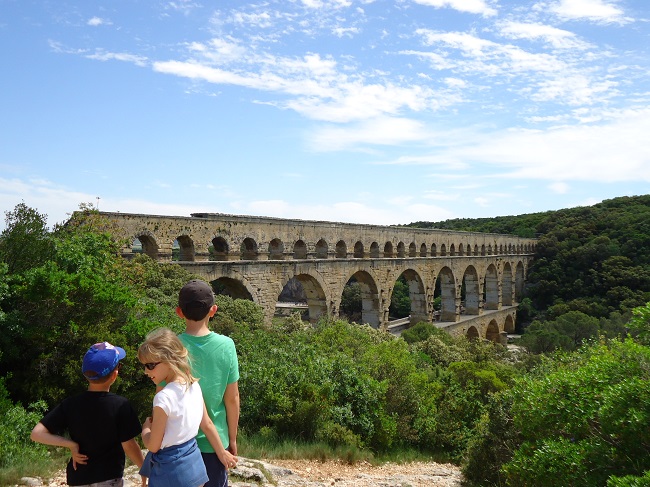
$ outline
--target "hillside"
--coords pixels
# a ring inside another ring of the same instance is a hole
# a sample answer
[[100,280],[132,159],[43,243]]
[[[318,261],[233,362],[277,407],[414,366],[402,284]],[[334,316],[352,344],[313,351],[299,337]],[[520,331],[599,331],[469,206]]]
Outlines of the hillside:
[[625,313],[650,301],[650,195],[616,198],[591,206],[512,216],[472,219],[455,219],[438,222],[418,222],[408,225],[415,227],[514,234],[518,236],[539,238],[535,261],[529,270],[526,294],[532,304],[532,313],[553,318],[569,311],[580,311],[596,318],[606,318],[616,312]]

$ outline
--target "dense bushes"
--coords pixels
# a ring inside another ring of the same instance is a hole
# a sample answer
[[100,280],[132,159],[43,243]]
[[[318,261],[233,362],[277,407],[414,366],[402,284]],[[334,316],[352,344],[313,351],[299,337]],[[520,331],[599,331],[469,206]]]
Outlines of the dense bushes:
[[647,385],[650,378],[650,349],[629,339],[587,344],[577,352],[547,359],[540,369],[517,379],[513,388],[499,395],[495,395],[469,449],[465,465],[465,474],[478,485],[541,486],[606,486],[611,476],[642,476],[650,467],[650,444],[647,433],[650,428],[650,390]]

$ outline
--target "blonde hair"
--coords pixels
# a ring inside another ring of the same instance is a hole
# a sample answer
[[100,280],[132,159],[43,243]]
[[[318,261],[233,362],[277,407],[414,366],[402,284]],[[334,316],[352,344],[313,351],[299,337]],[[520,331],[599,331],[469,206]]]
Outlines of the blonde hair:
[[167,364],[179,379],[188,387],[199,379],[192,376],[189,361],[189,355],[188,351],[174,332],[167,328],[159,328],[150,332],[138,349],[138,358],[141,363],[155,362],[159,362]]

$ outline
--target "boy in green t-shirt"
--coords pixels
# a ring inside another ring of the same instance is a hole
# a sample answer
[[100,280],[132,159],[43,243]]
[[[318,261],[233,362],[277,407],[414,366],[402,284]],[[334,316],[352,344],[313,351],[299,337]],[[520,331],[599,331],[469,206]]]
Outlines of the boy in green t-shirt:
[[[178,336],[189,351],[192,372],[199,380],[207,410],[218,431],[224,447],[237,456],[237,436],[240,408],[238,384],[239,374],[238,361],[235,345],[231,338],[209,331],[208,321],[217,311],[213,291],[209,284],[201,280],[191,280],[180,291],[176,313],[186,322],[186,331]],[[200,431],[196,438],[208,473],[209,481],[204,487],[228,487],[227,469],[235,466],[235,464],[224,466],[219,460],[204,434]]]

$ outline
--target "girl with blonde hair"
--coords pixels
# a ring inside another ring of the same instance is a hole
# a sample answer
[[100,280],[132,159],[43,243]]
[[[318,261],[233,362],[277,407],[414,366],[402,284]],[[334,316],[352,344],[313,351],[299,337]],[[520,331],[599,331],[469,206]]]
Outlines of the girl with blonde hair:
[[145,368],[145,374],[155,383],[159,390],[154,397],[152,417],[147,418],[142,427],[142,438],[145,446],[149,451],[140,472],[142,476],[149,477],[149,487],[201,487],[209,480],[195,438],[200,428],[205,434],[223,465],[236,466],[237,458],[225,450],[215,427],[207,413],[198,379],[192,376],[188,358],[188,352],[178,337],[168,328],[159,328],[148,334],[138,351],[138,358]]

